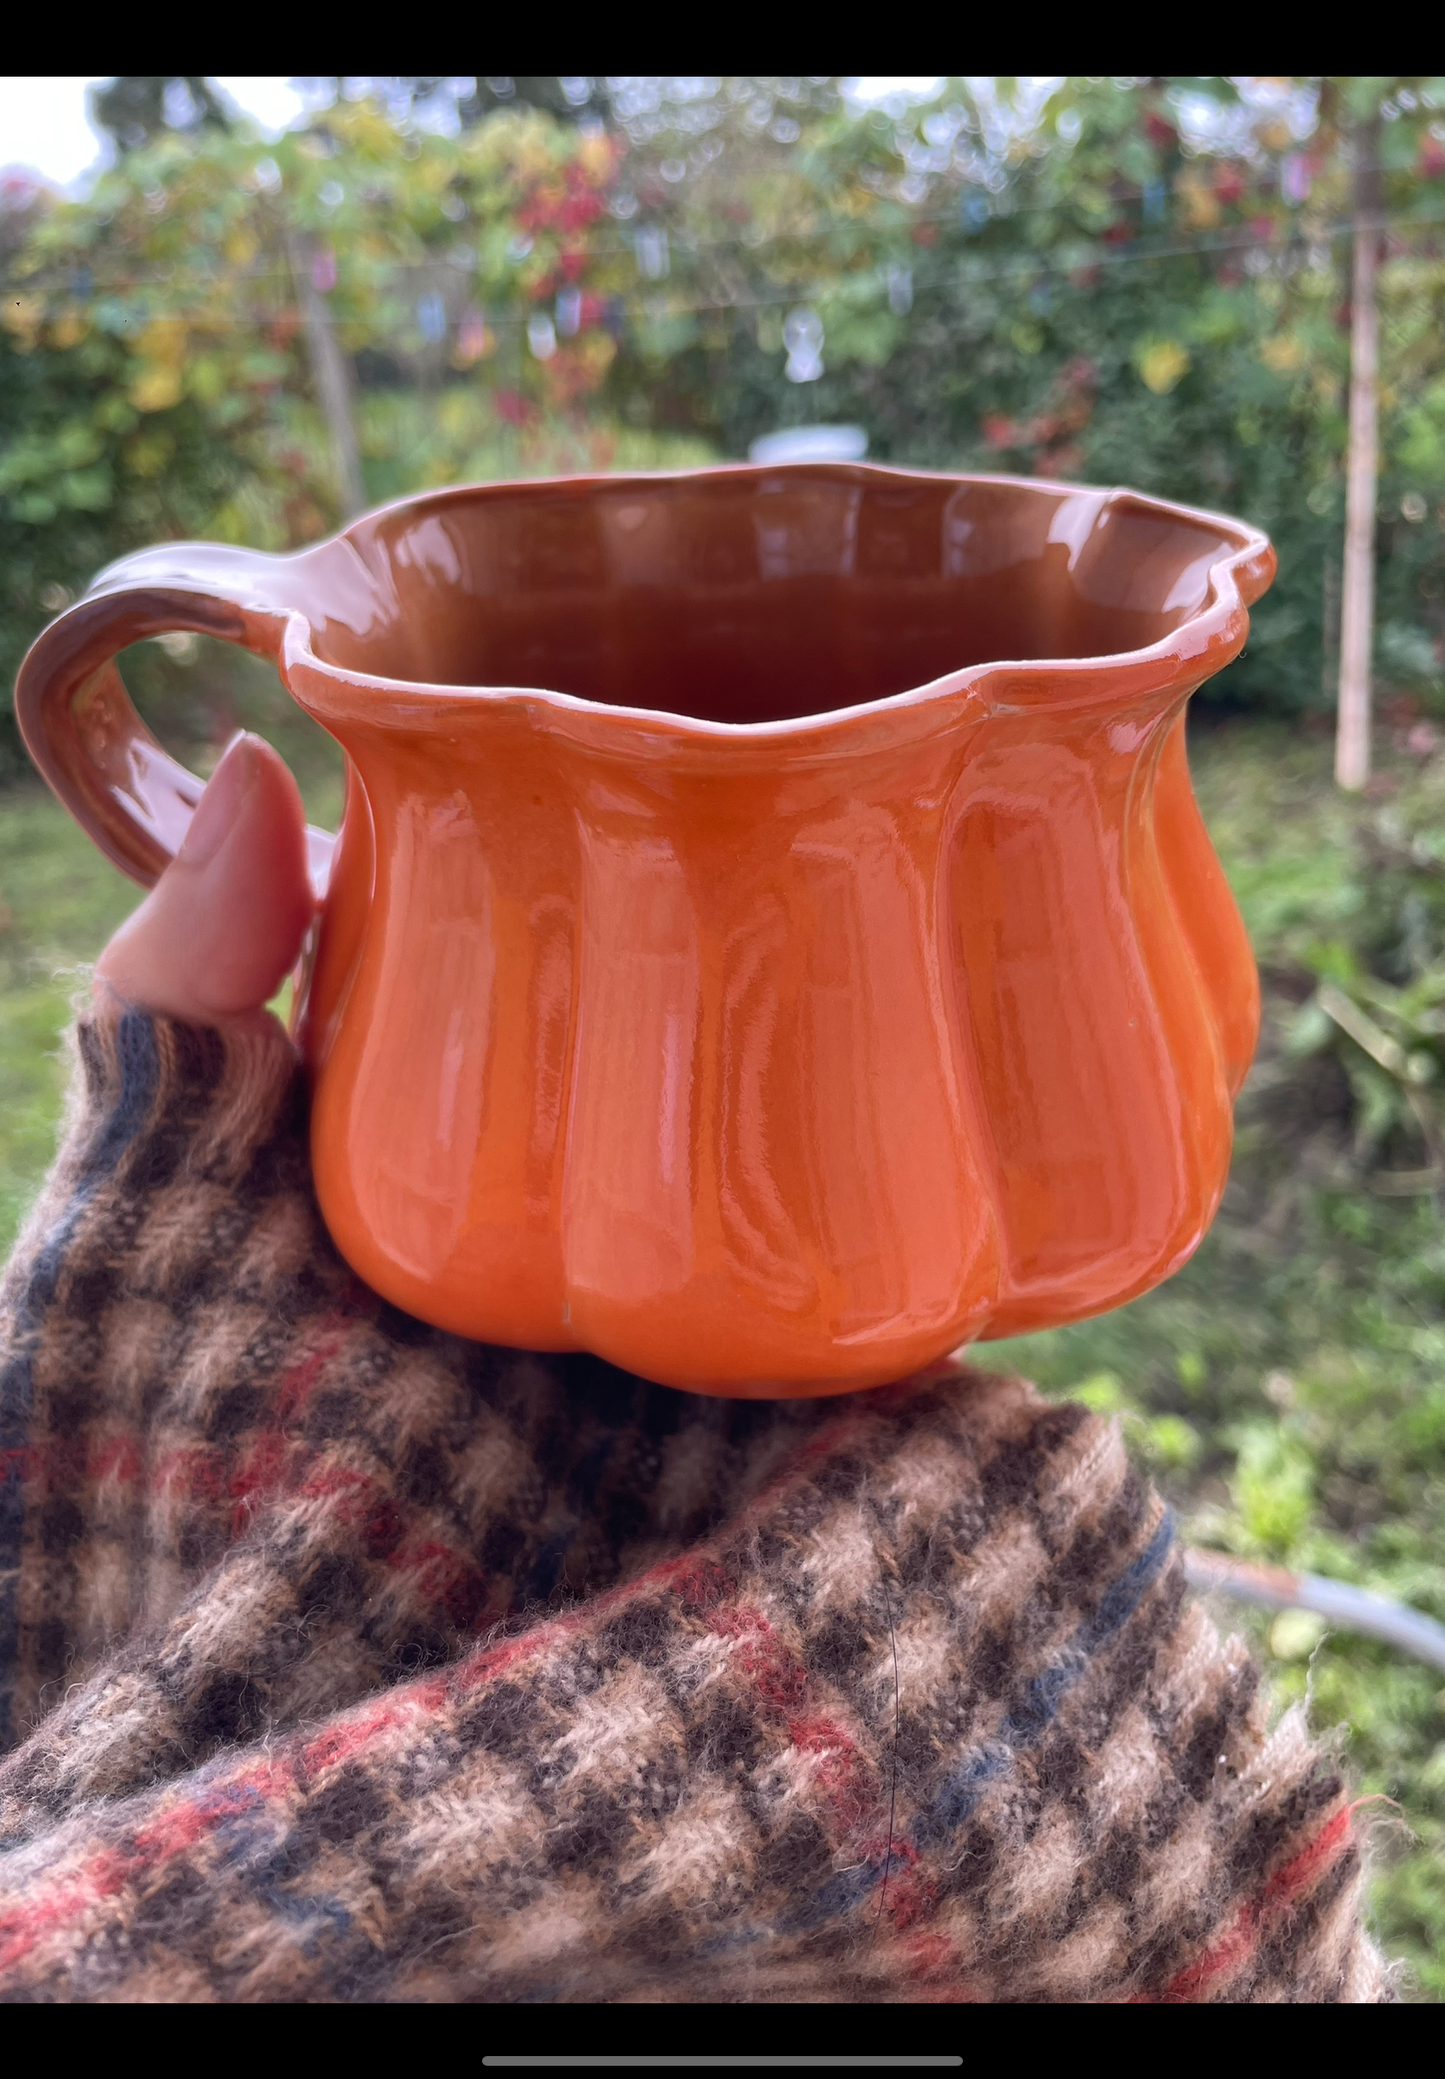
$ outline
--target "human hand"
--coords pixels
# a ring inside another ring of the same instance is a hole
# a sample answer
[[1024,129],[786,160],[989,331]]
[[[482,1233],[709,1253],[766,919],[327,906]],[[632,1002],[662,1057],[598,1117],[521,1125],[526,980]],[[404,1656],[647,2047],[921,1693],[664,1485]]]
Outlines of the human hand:
[[112,938],[95,965],[97,999],[115,1000],[198,1024],[235,1023],[258,1025],[268,1018],[264,1007],[294,966],[316,904],[307,869],[304,811],[295,780],[277,753],[254,735],[240,734],[228,746],[203,794],[180,851],[142,904]]

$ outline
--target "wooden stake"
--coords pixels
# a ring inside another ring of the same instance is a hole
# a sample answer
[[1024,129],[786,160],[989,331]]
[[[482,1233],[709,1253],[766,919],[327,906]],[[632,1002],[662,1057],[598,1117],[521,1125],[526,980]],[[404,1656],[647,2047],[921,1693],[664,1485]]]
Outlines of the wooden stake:
[[313,280],[311,250],[308,244],[294,237],[288,246],[303,319],[317,398],[328,429],[336,486],[344,520],[364,510],[366,502],[353,411],[351,372],[335,335],[328,306]]
[[1346,528],[1341,609],[1340,653],[1335,774],[1340,788],[1359,791],[1369,777],[1371,742],[1371,672],[1374,608],[1374,568],[1378,454],[1377,409],[1378,347],[1377,265],[1379,244],[1378,179],[1378,124],[1370,123],[1357,131]]

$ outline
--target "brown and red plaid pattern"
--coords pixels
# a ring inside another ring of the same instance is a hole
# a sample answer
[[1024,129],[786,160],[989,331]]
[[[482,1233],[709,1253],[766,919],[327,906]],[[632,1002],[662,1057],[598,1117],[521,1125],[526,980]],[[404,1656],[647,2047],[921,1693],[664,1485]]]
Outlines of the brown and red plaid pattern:
[[0,1335],[0,1672],[12,1750],[0,1766],[0,1996],[20,1998],[811,2002],[1006,1999],[1379,1999],[1388,1983],[1359,1919],[1360,1862],[1342,1782],[1292,1715],[1269,1731],[1248,1659],[1184,1599],[1167,1517],[1129,1468],[1115,1432],[1079,1408],[1047,1406],[1023,1384],[950,1369],[839,1402],[727,1403],[656,1388],[589,1359],[545,1359],[468,1345],[407,1320],[355,1285],[323,1235],[309,1190],[303,1094],[288,1048],[131,1015],[81,1026],[82,1090],[60,1163],[9,1268]]

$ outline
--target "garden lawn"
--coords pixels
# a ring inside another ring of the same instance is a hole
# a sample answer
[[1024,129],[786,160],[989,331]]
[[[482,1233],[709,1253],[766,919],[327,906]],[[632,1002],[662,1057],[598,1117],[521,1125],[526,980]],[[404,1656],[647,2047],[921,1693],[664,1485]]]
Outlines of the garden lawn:
[[[1119,1414],[1130,1442],[1175,1503],[1189,1540],[1374,1586],[1445,1619],[1445,1223],[1433,1198],[1384,1198],[1352,1108],[1351,1084],[1333,1057],[1302,1058],[1292,1039],[1316,972],[1371,927],[1373,846],[1380,833],[1445,831],[1445,752],[1431,763],[1389,747],[1381,792],[1358,803],[1332,789],[1329,743],[1283,729],[1238,726],[1211,731],[1193,750],[1199,795],[1254,938],[1266,980],[1266,1027],[1260,1063],[1241,1101],[1234,1173],[1222,1213],[1194,1260],[1169,1284],[1110,1317],[974,1352],[977,1361],[1025,1369],[1047,1390]],[[1308,1698],[1316,1729],[1336,1735],[1363,1794],[1375,1796],[1373,1906],[1386,1950],[1408,1962],[1415,1997],[1445,1998],[1445,1695],[1439,1674],[1374,1644],[1332,1633],[1301,1613],[1229,1612],[1262,1653],[1280,1708]],[[138,896],[36,787],[0,794],[0,1218],[6,1245],[50,1156],[65,1078],[59,1049],[77,964],[89,960]],[[306,776],[314,808],[335,802],[334,767]],[[1412,839],[1430,887],[1445,883],[1425,841]],[[1405,1145],[1393,1166],[1427,1161]]]

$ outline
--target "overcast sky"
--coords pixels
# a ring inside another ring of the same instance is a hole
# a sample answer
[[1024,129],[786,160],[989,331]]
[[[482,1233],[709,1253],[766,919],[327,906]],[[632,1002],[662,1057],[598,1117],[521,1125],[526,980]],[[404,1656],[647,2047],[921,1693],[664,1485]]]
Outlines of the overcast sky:
[[[109,142],[92,128],[87,113],[86,89],[103,83],[110,76],[0,76],[0,168],[21,167],[59,187],[72,188],[109,156]],[[304,113],[307,101],[294,83],[286,77],[252,76],[212,79],[229,100],[271,134],[278,133]],[[879,98],[892,91],[925,91],[936,83],[933,79],[869,76],[855,82],[859,98]]]
[[[111,76],[0,76],[0,167],[20,166],[57,185],[69,187],[108,156],[108,141],[91,126],[87,111],[87,88],[104,83]],[[235,105],[271,132],[280,131],[304,111],[303,97],[285,77],[226,77],[213,81]]]

